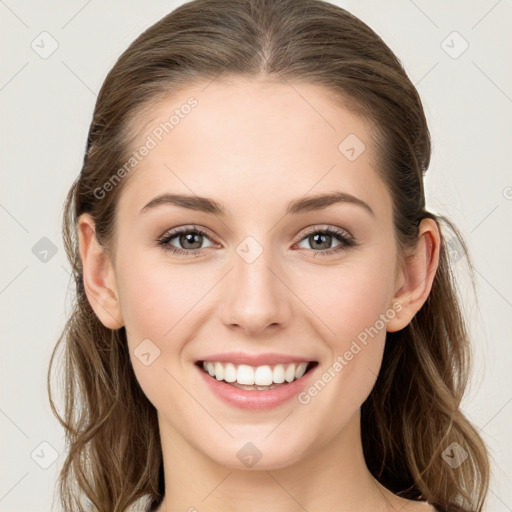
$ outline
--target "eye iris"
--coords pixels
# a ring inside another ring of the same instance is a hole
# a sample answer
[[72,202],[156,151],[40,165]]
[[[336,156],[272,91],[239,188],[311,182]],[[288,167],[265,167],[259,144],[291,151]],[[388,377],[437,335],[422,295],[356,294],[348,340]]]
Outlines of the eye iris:
[[[195,249],[200,248],[202,235],[200,234],[184,233],[186,234],[181,234],[179,238],[180,243],[183,247],[191,249]],[[198,247],[187,247],[186,243],[192,243],[190,244],[198,243]]]
[[311,242],[312,241],[313,241],[312,245],[313,247],[315,243],[319,243],[320,245],[324,244],[328,245],[324,247],[318,247],[316,248],[324,249],[328,249],[330,245],[332,237],[332,235],[326,234],[314,234],[309,237]]

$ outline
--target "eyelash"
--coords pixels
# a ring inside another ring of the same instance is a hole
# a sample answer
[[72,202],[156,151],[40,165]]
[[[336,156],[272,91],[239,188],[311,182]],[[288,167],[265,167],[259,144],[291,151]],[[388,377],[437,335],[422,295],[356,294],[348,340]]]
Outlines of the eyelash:
[[[190,257],[198,256],[202,249],[196,249],[186,250],[172,246],[169,242],[181,234],[186,233],[190,233],[199,234],[210,239],[209,234],[197,226],[186,226],[175,229],[171,232],[166,234],[156,242],[163,250]],[[336,247],[320,251],[314,251],[318,255],[327,256],[347,249],[348,248],[358,245],[353,238],[344,231],[337,228],[328,227],[323,229],[313,228],[307,231],[298,243],[302,242],[306,238],[313,234],[326,234],[334,236],[341,244]]]

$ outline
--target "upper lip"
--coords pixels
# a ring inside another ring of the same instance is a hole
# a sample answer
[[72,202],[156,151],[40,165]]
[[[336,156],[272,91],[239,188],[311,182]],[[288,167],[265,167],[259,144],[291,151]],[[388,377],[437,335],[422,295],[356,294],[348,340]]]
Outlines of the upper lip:
[[218,353],[207,356],[197,361],[198,362],[203,362],[203,361],[232,363],[236,365],[243,364],[258,367],[256,366],[283,364],[299,363],[304,362],[317,362],[313,359],[285,354],[273,353],[257,354],[253,355],[240,352],[232,353]]

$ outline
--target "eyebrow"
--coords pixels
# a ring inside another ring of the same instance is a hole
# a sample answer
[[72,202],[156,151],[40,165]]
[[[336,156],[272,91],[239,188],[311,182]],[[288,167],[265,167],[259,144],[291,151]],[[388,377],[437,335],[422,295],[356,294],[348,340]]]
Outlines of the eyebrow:
[[[161,205],[174,205],[180,207],[215,215],[221,217],[227,217],[227,210],[219,203],[211,198],[178,194],[165,193],[158,196],[153,199],[141,209],[141,214],[153,209]],[[293,214],[324,209],[334,204],[341,203],[347,203],[356,205],[362,207],[373,216],[376,216],[371,207],[364,201],[346,192],[332,192],[334,193],[316,195],[291,201],[287,207],[286,214]]]

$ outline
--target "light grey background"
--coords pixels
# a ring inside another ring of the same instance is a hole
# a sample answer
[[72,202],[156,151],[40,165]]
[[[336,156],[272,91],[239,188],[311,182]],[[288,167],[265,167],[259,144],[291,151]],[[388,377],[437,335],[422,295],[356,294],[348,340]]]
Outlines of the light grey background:
[[[62,207],[68,188],[79,173],[97,91],[116,59],[138,34],[183,2],[156,0],[151,2],[82,0],[37,3],[24,0],[0,0],[1,39],[0,84],[1,126],[0,170],[1,174],[0,203],[2,262],[0,269],[1,347],[0,366],[0,427],[2,452],[0,456],[0,511],[50,511],[57,473],[64,459],[63,431],[50,410],[45,383],[49,357],[70,310],[69,272],[60,233]],[[385,1],[333,1],[355,14],[377,31],[400,58],[423,100],[433,139],[433,158],[426,182],[428,208],[452,218],[468,241],[476,269],[478,304],[468,294],[465,303],[473,338],[474,369],[463,410],[479,429],[494,458],[488,512],[512,511],[512,444],[509,437],[512,414],[511,344],[509,322],[512,312],[511,243],[512,183],[510,144],[512,140],[511,0],[453,1],[401,0]],[[462,289],[470,293],[463,260],[456,264]],[[44,253],[53,244],[57,253]],[[59,44],[55,52],[48,56],[53,44]]]

